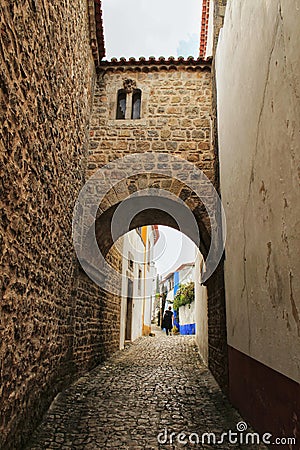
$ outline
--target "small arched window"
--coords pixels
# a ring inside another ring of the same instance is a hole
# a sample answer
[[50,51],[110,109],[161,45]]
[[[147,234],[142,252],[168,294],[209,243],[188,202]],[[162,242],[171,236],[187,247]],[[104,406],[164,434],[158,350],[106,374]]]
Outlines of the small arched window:
[[141,113],[141,95],[142,93],[140,89],[136,89],[133,91],[132,102],[132,114],[131,118],[134,119],[140,119]]
[[126,91],[122,89],[121,88],[118,92],[117,101],[117,108],[116,119],[125,119],[126,109]]

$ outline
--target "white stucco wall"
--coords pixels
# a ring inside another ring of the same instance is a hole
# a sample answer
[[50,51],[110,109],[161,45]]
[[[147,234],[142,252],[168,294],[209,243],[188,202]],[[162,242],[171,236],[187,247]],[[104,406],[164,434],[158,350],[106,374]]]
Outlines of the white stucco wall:
[[143,322],[142,324],[143,312],[143,305],[144,299],[140,297],[136,297],[133,302],[132,323],[132,341],[136,339],[141,336],[142,336],[142,328]]
[[147,241],[146,258],[149,264],[146,264],[145,289],[144,319],[144,323],[147,327],[151,327],[151,323],[153,306],[155,300],[156,288],[156,279],[157,273],[154,261],[154,250],[156,234],[155,233],[151,226],[147,226]]
[[205,363],[208,363],[208,319],[207,296],[207,288],[201,285],[200,278],[201,280],[201,263],[203,263],[203,258],[199,251],[197,253],[195,264],[195,313],[196,333],[195,338],[201,355]]
[[122,239],[122,243],[121,244],[123,253],[122,264],[122,279],[121,296],[121,300],[120,323],[120,349],[123,349],[124,347],[125,338],[126,322],[127,298],[126,300],[127,294],[127,261],[124,255],[128,255],[129,247],[129,243],[125,235]]
[[[140,237],[137,232],[134,230],[124,235],[122,239],[122,252],[123,256],[122,265],[122,291],[121,308],[120,331],[120,349],[124,348],[125,333],[126,325],[127,301],[127,280],[129,276],[133,283],[133,296],[132,321],[132,332],[131,336],[133,340],[142,335],[142,313],[143,309],[142,305],[143,301],[144,286],[144,277],[142,277],[140,291],[138,288],[138,270],[141,269],[143,275],[144,265],[143,266],[144,258],[144,247]],[[128,271],[128,257],[130,251],[134,264],[134,271]]]
[[228,232],[226,248],[225,274],[228,328],[228,344],[295,380],[300,382],[300,329],[299,220],[300,216],[299,203],[300,91],[300,58],[299,53],[300,31],[300,0],[232,0],[227,3],[224,26],[221,32],[216,57],[216,66],[219,133],[221,192],[226,214]]
[[121,299],[121,303],[120,322],[120,349],[124,349],[125,337],[126,317],[126,298],[122,297]]
[[[150,331],[151,323],[151,315],[152,301],[155,297],[156,275],[156,269],[153,264],[153,251],[155,239],[151,226],[147,226],[147,250],[145,253],[145,247],[139,234],[134,230],[123,236],[122,241],[122,275],[123,273],[122,284],[121,315],[120,332],[120,349],[124,348],[126,325],[128,276],[133,282],[133,296],[132,319],[131,339],[134,340],[143,335],[143,322],[146,327],[146,330]],[[131,272],[128,267],[128,257],[129,251],[135,266]],[[139,269],[141,270],[142,276],[140,287],[138,281]],[[151,264],[146,264],[148,260]]]
[[179,309],[180,325],[192,324],[195,323],[195,302],[193,302],[189,305],[185,305],[180,307]]

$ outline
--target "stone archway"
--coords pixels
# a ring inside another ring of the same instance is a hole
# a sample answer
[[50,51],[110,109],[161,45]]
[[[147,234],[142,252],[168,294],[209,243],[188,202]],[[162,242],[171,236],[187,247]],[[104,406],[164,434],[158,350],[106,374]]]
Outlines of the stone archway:
[[[95,235],[94,244],[86,250],[85,264],[97,281],[105,276],[96,269],[108,261],[116,269],[121,265],[114,248],[111,233],[111,221],[119,207],[129,197],[135,193],[143,195],[149,189],[159,190],[167,198],[170,193],[169,202],[181,200],[180,210],[189,212],[194,218],[200,238],[199,247],[207,263],[216,249],[211,250],[212,236],[223,233],[214,223],[214,218],[207,211],[215,206],[210,198],[207,181],[217,188],[217,162],[212,142],[211,130],[212,98],[211,61],[198,59],[169,58],[129,60],[102,61],[98,68],[90,127],[90,143],[87,164],[87,176],[93,176],[101,168],[101,175],[90,188],[87,201],[95,209],[83,226]],[[206,282],[208,293],[209,365],[215,377],[223,389],[227,390],[227,352],[225,306],[223,272],[223,259]],[[96,294],[105,298],[105,310],[96,314],[102,317],[101,328],[103,347],[107,353],[116,349],[117,341],[109,320],[118,309],[118,299],[116,294],[104,294],[100,291]],[[176,228],[176,221],[156,204],[133,217],[127,229],[119,230],[120,235],[134,227],[154,223],[167,225]],[[141,91],[140,118],[134,121],[132,114],[132,89],[128,89],[128,84]],[[116,116],[119,89],[126,89],[126,108],[122,121]],[[128,157],[132,158],[130,170],[119,161]],[[105,258],[97,262],[98,244]],[[188,175],[185,168],[186,161],[193,166]],[[187,226],[182,231],[191,238],[191,231]],[[199,177],[198,168],[208,179]],[[114,277],[108,277],[110,283],[117,283]],[[80,205],[81,211],[86,212],[86,205]],[[92,254],[93,263],[87,263]],[[94,194],[98,200],[93,204]],[[81,292],[85,293],[85,288],[81,286]],[[171,158],[181,157],[179,161]],[[106,186],[104,194],[102,188]]]
[[[120,269],[121,260],[117,252],[111,252],[114,242],[125,233],[137,227],[152,224],[166,225],[179,230],[192,239],[198,246],[207,264],[211,254],[212,235],[219,236],[222,223],[217,222],[218,206],[213,194],[217,195],[212,184],[202,172],[195,169],[193,165],[171,155],[162,155],[165,163],[161,165],[161,154],[146,153],[142,155],[129,155],[121,160],[117,160],[99,170],[90,180],[79,199],[78,210],[86,212],[81,225],[83,239],[77,245],[77,254],[85,270],[96,283],[101,280],[99,284],[103,290],[101,295],[105,300],[105,317],[113,313],[113,304],[118,309],[118,293],[116,289],[121,283],[117,273]],[[212,273],[205,282],[208,290],[208,347],[209,367],[220,385],[227,390],[227,353],[225,307],[222,254],[223,248]],[[125,209],[117,219],[118,226],[117,233],[113,237],[113,228],[112,224],[118,209],[123,203]],[[119,331],[115,327],[109,327],[109,334],[103,328],[103,334],[111,336]],[[108,260],[114,271],[106,270],[104,266]],[[127,219],[125,214],[131,210],[133,213]],[[104,259],[104,263],[99,258],[100,253]],[[151,161],[151,173],[149,167],[149,161]],[[200,239],[197,243],[197,233]],[[113,338],[117,342],[117,335]],[[135,165],[138,157],[138,166]]]

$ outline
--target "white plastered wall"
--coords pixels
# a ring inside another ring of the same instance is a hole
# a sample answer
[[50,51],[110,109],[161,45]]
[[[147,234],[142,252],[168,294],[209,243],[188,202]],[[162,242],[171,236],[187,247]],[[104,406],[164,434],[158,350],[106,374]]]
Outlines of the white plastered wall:
[[300,0],[232,0],[227,3],[224,26],[221,31],[216,58],[216,66],[221,187],[222,199],[226,214],[228,231],[226,249],[225,275],[227,324],[229,345],[295,380],[300,382],[300,326],[299,221],[300,217],[299,198],[300,100],[300,60],[299,53],[300,31]]
[[207,288],[201,285],[201,269],[203,262],[203,258],[200,252],[197,250],[195,265],[195,313],[196,333],[195,338],[201,355],[203,359],[206,364],[208,363],[208,319],[207,296]]

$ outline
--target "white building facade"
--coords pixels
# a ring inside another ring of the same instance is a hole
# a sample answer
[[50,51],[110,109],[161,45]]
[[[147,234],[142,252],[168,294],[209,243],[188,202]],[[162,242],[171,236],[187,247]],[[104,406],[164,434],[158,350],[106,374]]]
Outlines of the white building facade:
[[134,230],[126,234],[123,238],[122,255],[122,276],[120,338],[120,349],[124,348],[125,342],[133,341],[143,335],[148,335],[151,331],[151,326],[152,306],[155,298],[156,284],[156,269],[153,260],[153,255],[154,247],[159,237],[159,233],[156,226],[145,226]]

